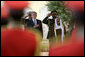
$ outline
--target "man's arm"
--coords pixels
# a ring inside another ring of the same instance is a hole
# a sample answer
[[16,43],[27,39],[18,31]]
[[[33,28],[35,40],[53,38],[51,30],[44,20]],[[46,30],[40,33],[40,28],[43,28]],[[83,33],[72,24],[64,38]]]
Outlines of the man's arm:
[[42,22],[46,24],[48,24],[48,17],[52,16],[50,15],[52,14],[47,14],[49,15],[45,18],[44,19]]
[[44,18],[44,20],[42,22],[46,24],[48,24],[48,17]]
[[26,26],[27,27],[33,27],[33,24],[31,20],[27,19],[25,20]]

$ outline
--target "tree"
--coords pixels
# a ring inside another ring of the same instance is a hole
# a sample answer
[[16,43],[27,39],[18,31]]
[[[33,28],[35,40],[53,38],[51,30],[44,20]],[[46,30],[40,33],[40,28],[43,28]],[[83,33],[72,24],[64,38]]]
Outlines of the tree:
[[51,11],[55,11],[55,9],[58,13],[58,17],[59,15],[60,17],[61,18],[63,22],[69,23],[71,19],[71,11],[69,11],[65,6],[64,8],[64,4],[63,1],[50,1],[45,5],[48,6],[48,10]]

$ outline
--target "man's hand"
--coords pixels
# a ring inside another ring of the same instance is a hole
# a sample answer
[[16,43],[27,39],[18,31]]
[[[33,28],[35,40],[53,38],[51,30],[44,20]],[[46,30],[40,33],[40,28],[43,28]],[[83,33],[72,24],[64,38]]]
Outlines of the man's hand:
[[40,26],[37,24],[33,27],[36,28]]
[[52,16],[52,14],[48,14],[48,17]]

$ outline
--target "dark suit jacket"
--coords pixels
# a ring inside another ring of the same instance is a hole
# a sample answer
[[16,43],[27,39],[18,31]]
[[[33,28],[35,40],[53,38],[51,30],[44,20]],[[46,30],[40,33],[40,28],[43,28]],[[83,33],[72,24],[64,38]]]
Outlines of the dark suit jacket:
[[47,38],[55,37],[54,27],[55,21],[54,19],[48,19],[48,17],[46,17],[43,21],[43,23],[47,24],[49,28],[48,34]]
[[[33,28],[34,24],[32,20],[33,19],[26,19],[25,22],[27,25],[27,27],[29,27]],[[35,29],[39,30],[42,34],[43,37],[43,35],[42,24],[42,22],[41,21],[36,19],[37,21],[37,25],[38,23],[39,27]]]

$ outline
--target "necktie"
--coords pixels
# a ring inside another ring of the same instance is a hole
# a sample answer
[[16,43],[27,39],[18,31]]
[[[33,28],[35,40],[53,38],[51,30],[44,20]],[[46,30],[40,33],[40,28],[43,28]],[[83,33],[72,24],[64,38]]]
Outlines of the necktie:
[[36,25],[36,20],[34,18],[34,25]]

